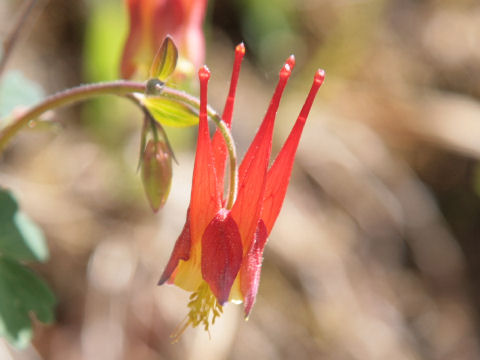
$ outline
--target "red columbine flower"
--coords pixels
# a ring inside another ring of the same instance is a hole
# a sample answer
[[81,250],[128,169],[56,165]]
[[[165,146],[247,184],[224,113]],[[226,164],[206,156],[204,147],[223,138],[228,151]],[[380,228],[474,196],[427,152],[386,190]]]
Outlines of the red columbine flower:
[[126,0],[130,22],[130,29],[123,53],[121,64],[121,75],[125,78],[131,78],[137,71],[145,78],[153,58],[166,36],[170,35],[179,48],[181,59],[189,61],[196,67],[200,66],[203,62],[205,50],[205,43],[202,29],[202,25],[208,0]]
[[[169,282],[193,293],[189,305],[190,311],[185,323],[174,336],[178,336],[190,324],[194,326],[202,323],[208,331],[209,320],[214,321],[225,301],[244,302],[245,316],[249,314],[254,303],[258,288],[264,246],[281,208],[289,181],[296,151],[305,122],[317,92],[324,79],[324,70],[318,70],[309,93],[295,125],[272,166],[268,168],[270,157],[275,117],[282,94],[294,64],[295,57],[291,56],[280,71],[280,79],[264,119],[239,168],[237,197],[229,209],[223,195],[223,182],[227,152],[224,141],[219,131],[210,139],[207,121],[207,84],[211,73],[205,66],[199,71],[200,85],[200,104],[199,129],[190,204],[185,225],[176,243],[170,259],[158,284]],[[230,89],[223,115],[224,122],[230,127],[236,88],[241,63],[245,50],[243,44],[237,46]]]

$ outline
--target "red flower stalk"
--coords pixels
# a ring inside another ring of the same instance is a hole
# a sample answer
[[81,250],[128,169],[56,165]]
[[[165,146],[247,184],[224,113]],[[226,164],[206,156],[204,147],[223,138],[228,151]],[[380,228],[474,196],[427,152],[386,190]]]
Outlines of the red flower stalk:
[[205,43],[202,26],[208,0],[126,0],[130,23],[130,29],[121,61],[121,75],[125,78],[131,78],[137,71],[145,78],[151,63],[164,38],[169,34],[179,49],[181,58],[185,59],[192,63],[196,68],[203,63],[205,54]]
[[[210,140],[207,121],[207,84],[210,77],[210,71],[205,67],[199,70],[200,86],[200,105],[199,126],[190,205],[185,225],[176,243],[170,259],[158,284],[171,283],[194,293],[189,304],[190,311],[185,323],[174,336],[178,337],[189,324],[195,326],[201,323],[208,329],[210,315],[212,311],[212,323],[218,315],[222,305],[229,300],[244,302],[245,317],[249,314],[255,301],[259,283],[263,250],[281,208],[288,185],[297,148],[303,128],[317,92],[324,80],[324,70],[318,70],[302,110],[290,134],[271,167],[269,165],[275,117],[283,91],[295,62],[291,55],[280,72],[280,79],[264,119],[239,168],[238,191],[232,207],[223,196],[223,184],[226,156],[225,143],[218,130]],[[230,127],[236,88],[241,63],[245,50],[243,44],[237,46],[230,89],[223,115],[224,122]]]

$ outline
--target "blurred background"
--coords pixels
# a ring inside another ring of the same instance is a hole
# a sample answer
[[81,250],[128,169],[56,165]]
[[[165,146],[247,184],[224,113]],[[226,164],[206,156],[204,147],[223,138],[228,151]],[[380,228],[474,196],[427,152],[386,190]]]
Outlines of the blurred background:
[[[0,185],[13,189],[22,207],[46,233],[51,253],[49,263],[36,267],[57,295],[56,322],[49,326],[36,324],[33,346],[20,352],[1,342],[1,359],[340,359],[480,359],[480,241],[480,4],[475,0],[234,0],[210,1],[205,26],[207,41],[207,63],[212,72],[209,101],[217,111],[222,108],[229,82],[234,46],[244,40],[248,51],[240,77],[233,129],[240,155],[245,152],[265,112],[283,61],[293,52],[298,62],[283,98],[275,130],[274,151],[280,148],[301,108],[316,69],[321,66],[328,73],[305,127],[285,204],[267,245],[257,302],[248,322],[243,321],[242,307],[229,304],[209,335],[201,329],[188,329],[178,344],[170,344],[169,335],[187,314],[188,293],[172,286],[156,286],[184,221],[189,198],[196,129],[167,129],[180,165],[174,167],[173,187],[167,205],[156,215],[151,212],[136,171],[142,116],[127,100],[107,97],[48,114],[49,125],[32,126],[18,135],[0,160]],[[41,0],[25,27],[6,70],[20,70],[25,77],[40,84],[47,94],[82,83],[118,78],[119,59],[128,28],[123,0],[79,1]],[[9,32],[22,1],[0,1],[0,35]]]

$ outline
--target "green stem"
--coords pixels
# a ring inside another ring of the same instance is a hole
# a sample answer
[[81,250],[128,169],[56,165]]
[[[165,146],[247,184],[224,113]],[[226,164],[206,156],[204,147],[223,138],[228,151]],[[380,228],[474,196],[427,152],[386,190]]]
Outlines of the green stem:
[[17,117],[7,126],[0,131],[0,154],[11,138],[23,127],[30,121],[36,119],[46,112],[67,105],[101,95],[126,95],[133,92],[145,92],[145,84],[136,82],[120,80],[118,81],[84,85],[65,90],[48,97],[39,104],[31,108]]
[[[127,96],[133,93],[144,93],[146,90],[146,85],[142,83],[123,80],[119,81],[82,85],[56,93],[12,120],[10,124],[0,130],[0,153],[2,152],[10,140],[25,126],[32,120],[36,119],[46,112],[61,107],[98,96],[103,95],[108,95]],[[229,156],[230,162],[229,196],[227,202],[227,208],[230,209],[233,205],[236,196],[238,179],[236,153],[235,145],[229,129],[225,123],[217,113],[208,105],[207,110],[209,118],[215,122],[225,141]],[[169,88],[165,86],[158,96],[164,97],[180,103],[188,105],[198,110],[200,107],[200,103],[198,99],[184,92]],[[132,95],[128,97],[135,99]]]

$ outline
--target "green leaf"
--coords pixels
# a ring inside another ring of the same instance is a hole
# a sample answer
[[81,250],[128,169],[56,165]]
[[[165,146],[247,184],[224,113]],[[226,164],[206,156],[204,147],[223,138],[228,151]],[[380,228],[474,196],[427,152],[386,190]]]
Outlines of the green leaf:
[[26,214],[19,210],[18,206],[12,194],[8,191],[0,188],[0,255],[8,256],[18,260],[29,260],[46,261],[48,258],[48,251],[43,234],[39,228],[32,222]]
[[198,123],[198,113],[188,106],[165,98],[157,97],[147,97],[143,100],[145,105],[156,121],[166,126],[179,127],[183,127],[192,126]]
[[163,80],[173,73],[174,69],[175,70],[178,59],[178,50],[171,37],[167,35],[162,44],[160,48],[154,58],[150,71],[150,78],[157,78]]
[[19,208],[12,194],[7,190],[0,188],[0,336],[4,337],[16,347],[25,347],[29,343],[33,333],[30,316],[31,312],[35,313],[39,321],[49,324],[53,319],[53,307],[55,303],[54,296],[45,283],[33,272],[17,260],[34,260],[45,261],[48,257],[48,252],[42,232]]
[[0,118],[9,115],[17,106],[29,106],[39,102],[44,96],[43,90],[39,85],[24,77],[20,71],[9,71],[2,77],[0,84]]
[[33,333],[30,315],[31,312],[35,313],[38,320],[44,323],[50,323],[54,320],[53,307],[56,301],[54,296],[45,283],[34,273],[28,268],[12,259],[4,257],[0,257],[0,336],[4,337],[13,345],[20,348],[25,347],[29,343]]

